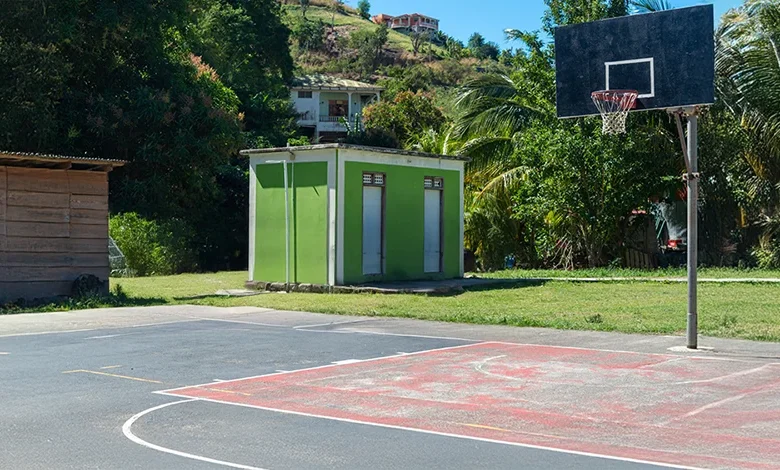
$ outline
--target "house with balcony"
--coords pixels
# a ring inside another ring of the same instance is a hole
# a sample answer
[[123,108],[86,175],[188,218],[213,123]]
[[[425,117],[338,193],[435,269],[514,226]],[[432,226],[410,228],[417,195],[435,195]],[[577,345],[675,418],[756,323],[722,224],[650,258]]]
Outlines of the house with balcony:
[[325,75],[318,74],[298,77],[294,80],[291,89],[291,100],[298,115],[297,123],[305,135],[311,138],[313,142],[335,142],[346,136],[347,128],[343,121],[348,121],[352,126],[362,115],[363,109],[370,104],[380,100],[381,87],[363,82]]
[[439,30],[439,20],[428,16],[417,13],[405,14],[398,16],[393,16],[385,14],[376,15],[372,17],[372,21],[377,24],[385,24],[390,28],[402,32],[435,32]]

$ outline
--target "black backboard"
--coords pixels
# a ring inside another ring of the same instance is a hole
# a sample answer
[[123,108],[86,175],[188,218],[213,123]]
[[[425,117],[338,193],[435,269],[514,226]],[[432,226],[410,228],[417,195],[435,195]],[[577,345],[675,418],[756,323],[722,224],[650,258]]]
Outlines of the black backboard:
[[714,11],[712,5],[699,6],[642,14],[561,27],[555,30],[557,101],[557,117],[566,118],[599,114],[591,99],[591,92],[602,90],[632,89],[640,92],[635,110],[666,109],[714,103]]

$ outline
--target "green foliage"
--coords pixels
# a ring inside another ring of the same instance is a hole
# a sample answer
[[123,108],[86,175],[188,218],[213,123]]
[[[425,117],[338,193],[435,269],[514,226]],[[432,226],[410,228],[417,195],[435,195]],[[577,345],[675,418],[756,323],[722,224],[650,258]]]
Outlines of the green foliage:
[[445,48],[449,57],[456,60],[464,57],[467,51],[462,41],[449,37],[445,43]]
[[473,33],[468,40],[468,50],[472,56],[478,59],[488,59],[497,60],[500,53],[500,49],[496,43],[486,41],[482,35],[478,33]]
[[321,20],[311,21],[301,18],[292,25],[292,36],[297,42],[299,49],[307,51],[317,51],[323,48],[325,32],[325,25]]
[[760,244],[754,249],[753,254],[757,261],[758,267],[764,269],[775,269],[780,268],[780,240],[771,240]]
[[511,36],[526,43],[510,61],[517,69],[510,75],[485,74],[470,80],[461,88],[456,104],[461,111],[454,132],[464,142],[460,152],[473,158],[468,167],[468,188],[474,195],[468,205],[467,233],[472,234],[468,239],[487,268],[498,266],[507,254],[513,254],[522,265],[551,264],[570,268],[580,264],[592,266],[602,265],[617,256],[633,209],[645,206],[649,196],[658,193],[664,176],[675,169],[676,149],[652,114],[645,116],[642,124],[648,129],[619,137],[602,136],[598,119],[590,119],[562,122],[555,118],[554,58],[551,49],[544,46],[535,34],[510,32]]
[[[111,174],[111,204],[114,211],[132,211],[157,220],[180,218],[204,237],[191,241],[204,262],[215,257],[212,240],[235,240],[226,224],[213,224],[228,197],[233,197],[233,187],[221,185],[226,166],[238,165],[241,178],[246,162],[231,160],[239,148],[261,140],[280,145],[292,134],[293,117],[285,84],[292,74],[292,62],[288,50],[288,31],[279,18],[279,3],[271,0],[232,1],[228,0],[130,0],[119,2],[88,0],[80,2],[9,2],[0,17],[0,77],[7,86],[0,88],[0,147],[19,150],[128,159],[129,165]],[[224,246],[234,264],[245,263],[245,245]],[[246,228],[246,213],[241,220],[230,220]]]
[[412,31],[409,35],[411,40],[412,46],[412,51],[415,56],[420,52],[420,49],[423,44],[430,41],[431,35],[426,31]]
[[387,42],[389,31],[386,25],[382,25],[372,30],[364,29],[353,32],[349,38],[349,46],[355,50],[357,55],[357,65],[363,76],[367,76],[373,73],[376,69],[382,56],[383,50]]
[[196,254],[190,247],[194,235],[190,227],[183,221],[179,219],[171,219],[160,223],[142,218],[137,213],[123,213],[111,217],[109,221],[109,233],[125,256],[126,264],[130,274],[140,276],[156,275],[180,273],[197,269],[197,261]]
[[371,15],[370,14],[370,10],[371,6],[369,0],[360,0],[357,5],[357,11],[360,16],[365,19],[369,19]]
[[345,143],[377,147],[392,148],[399,148],[400,146],[397,138],[392,132],[385,129],[379,128],[366,129],[363,123],[362,117],[358,115],[353,124],[341,117],[341,123],[347,128],[347,135],[343,142]]
[[306,13],[310,5],[310,0],[300,0],[300,7],[302,16],[305,20],[306,16]]
[[[621,15],[608,15],[609,4],[615,2],[608,2],[605,0],[545,0],[547,8],[542,20],[544,31],[551,35],[555,27],[560,26],[594,21],[606,18],[609,16],[623,16]],[[625,2],[620,1],[621,4]]]
[[399,93],[392,101],[383,101],[368,106],[364,111],[364,121],[367,129],[383,129],[394,134],[402,144],[408,147],[414,145],[413,138],[417,135],[431,129],[437,131],[441,130],[446,120],[441,110],[434,106],[431,96],[421,92],[413,93],[408,91]]

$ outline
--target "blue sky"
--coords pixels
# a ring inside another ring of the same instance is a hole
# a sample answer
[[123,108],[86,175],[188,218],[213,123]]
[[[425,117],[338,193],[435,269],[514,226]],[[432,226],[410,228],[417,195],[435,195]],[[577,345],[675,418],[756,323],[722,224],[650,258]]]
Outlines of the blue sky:
[[[543,0],[370,0],[372,14],[385,13],[393,15],[417,12],[439,18],[441,29],[448,34],[464,41],[475,31],[479,32],[489,40],[496,42],[503,48],[513,46],[504,39],[503,32],[507,27],[523,30],[537,30],[541,28],[541,20],[545,7]],[[681,7],[699,4],[711,3],[715,5],[716,19],[729,9],[741,5],[743,0],[670,0],[675,7]],[[347,4],[356,5],[357,0],[347,0]]]

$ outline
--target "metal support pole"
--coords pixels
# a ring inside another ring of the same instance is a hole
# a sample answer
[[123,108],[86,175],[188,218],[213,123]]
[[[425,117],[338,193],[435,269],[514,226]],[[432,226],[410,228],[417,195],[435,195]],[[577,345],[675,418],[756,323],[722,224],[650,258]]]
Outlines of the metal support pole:
[[698,135],[698,119],[697,110],[688,113],[688,134],[687,138],[688,162],[690,167],[686,176],[687,184],[687,258],[688,292],[687,337],[687,348],[696,350],[698,346],[697,289],[697,282],[698,220],[697,216],[698,200]]
[[289,292],[290,282],[290,226],[288,180],[288,175],[287,160],[283,161],[284,192],[285,200],[285,277],[285,287]]

